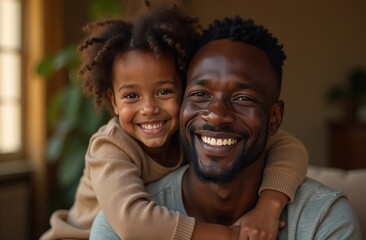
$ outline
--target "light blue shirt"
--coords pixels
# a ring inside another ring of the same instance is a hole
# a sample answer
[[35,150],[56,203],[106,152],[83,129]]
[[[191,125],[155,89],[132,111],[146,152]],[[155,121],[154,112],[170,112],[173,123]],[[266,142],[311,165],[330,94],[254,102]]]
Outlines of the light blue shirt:
[[[358,240],[362,240],[360,227],[352,208],[342,192],[327,187],[314,180],[307,178],[299,188],[295,196],[295,200],[285,208],[281,218],[287,222],[285,229],[281,229],[280,240],[294,239],[305,240],[323,240],[328,239],[343,240],[347,239]],[[182,181],[183,175],[188,166],[186,165],[157,181],[146,186],[146,190],[151,196],[153,200],[160,205],[163,205],[172,210],[187,214],[183,203],[182,190]],[[97,216],[93,224],[90,237],[91,240],[96,239],[120,239],[115,233],[101,211]]]

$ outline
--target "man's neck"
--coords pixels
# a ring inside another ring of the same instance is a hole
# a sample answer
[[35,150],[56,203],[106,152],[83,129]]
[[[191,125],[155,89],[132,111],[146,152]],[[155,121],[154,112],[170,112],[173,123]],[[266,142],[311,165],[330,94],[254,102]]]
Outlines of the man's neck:
[[193,166],[189,167],[184,175],[182,184],[183,186],[183,201],[188,215],[194,217],[199,220],[211,223],[215,223],[227,225],[231,225],[244,214],[253,208],[254,208],[258,198],[258,190],[261,182],[264,163],[264,160],[259,160],[245,169],[232,181],[226,184],[219,185],[212,183],[204,182],[198,179],[194,171]]

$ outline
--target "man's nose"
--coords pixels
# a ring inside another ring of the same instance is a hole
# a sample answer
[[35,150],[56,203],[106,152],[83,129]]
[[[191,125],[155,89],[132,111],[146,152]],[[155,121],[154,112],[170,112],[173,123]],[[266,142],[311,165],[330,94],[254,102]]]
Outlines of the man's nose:
[[149,99],[144,101],[140,109],[140,114],[150,116],[159,113],[160,109],[157,103],[153,99]]
[[217,126],[222,124],[226,124],[234,122],[234,116],[230,108],[225,102],[221,100],[217,100],[217,101],[211,103],[208,107],[206,111],[202,114],[202,118],[206,121],[207,121]]

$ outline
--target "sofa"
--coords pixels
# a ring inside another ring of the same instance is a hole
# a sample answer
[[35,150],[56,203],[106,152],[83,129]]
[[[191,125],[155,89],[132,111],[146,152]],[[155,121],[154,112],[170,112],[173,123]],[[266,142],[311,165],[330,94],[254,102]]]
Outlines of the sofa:
[[333,188],[338,189],[344,192],[347,196],[350,203],[355,211],[360,223],[363,237],[366,237],[366,169],[345,170],[336,168],[327,167],[315,166],[310,165],[307,172],[307,176],[316,180],[324,184]]

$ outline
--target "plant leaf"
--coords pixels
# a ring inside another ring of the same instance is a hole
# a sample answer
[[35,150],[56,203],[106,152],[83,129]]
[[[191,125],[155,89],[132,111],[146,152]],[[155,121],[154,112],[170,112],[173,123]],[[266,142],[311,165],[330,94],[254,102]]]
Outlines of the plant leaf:
[[67,136],[71,131],[75,125],[73,122],[67,119],[63,119],[59,120],[56,126],[55,132],[51,136],[48,141],[47,154],[47,158],[48,162],[53,164],[54,163],[58,160],[59,160],[61,156],[64,149],[65,141],[65,140]]
[[52,66],[55,71],[59,70],[64,67],[71,68],[75,67],[78,63],[78,56],[77,49],[75,45],[69,45],[64,49],[58,52],[54,57],[52,62]]
[[114,0],[95,0],[93,1],[92,1],[90,6],[88,10],[89,16],[94,20],[107,17],[112,17],[121,16],[122,12],[121,4],[118,1]]
[[62,195],[66,204],[68,207],[69,208],[71,207],[74,201],[75,196],[77,188],[79,184],[79,180],[72,182],[72,184],[64,190],[64,194]]
[[54,72],[53,63],[53,56],[47,56],[39,62],[36,68],[36,72],[40,75],[44,77],[48,77],[49,76]]
[[79,111],[83,96],[81,89],[80,83],[76,82],[71,82],[70,84],[66,86],[64,92],[63,91],[62,107],[62,111],[64,115],[64,118],[66,118],[75,123],[77,122],[77,119],[79,115]]
[[70,186],[73,182],[78,181],[81,175],[82,175],[82,171],[84,167],[84,162],[86,150],[85,146],[88,146],[84,142],[77,138],[70,138],[66,145],[65,150],[62,161],[59,166],[59,182],[61,187],[65,188]]
[[89,97],[83,99],[83,103],[82,103],[80,111],[80,115],[78,123],[79,126],[85,134],[85,135],[90,137],[93,134],[104,124],[110,119],[110,115],[106,110],[102,109],[96,110],[94,106],[93,98]]
[[61,101],[63,97],[64,92],[62,91],[65,89],[62,89],[56,92],[52,95],[48,104],[47,119],[48,123],[51,128],[55,128],[56,124],[58,120],[62,115],[61,114]]

